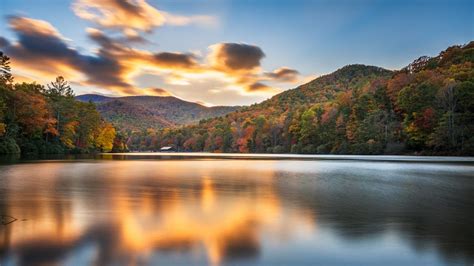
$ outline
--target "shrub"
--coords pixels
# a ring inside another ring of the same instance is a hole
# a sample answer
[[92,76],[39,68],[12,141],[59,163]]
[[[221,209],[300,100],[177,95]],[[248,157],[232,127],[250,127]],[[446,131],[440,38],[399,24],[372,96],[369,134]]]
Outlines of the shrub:
[[15,140],[11,138],[0,138],[0,154],[19,154],[20,152],[20,148],[17,144]]

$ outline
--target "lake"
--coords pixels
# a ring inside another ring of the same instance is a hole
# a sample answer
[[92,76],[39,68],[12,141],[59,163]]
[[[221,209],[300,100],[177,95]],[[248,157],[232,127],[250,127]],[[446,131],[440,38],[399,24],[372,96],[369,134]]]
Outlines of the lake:
[[0,165],[0,265],[295,265],[473,265],[474,258],[474,158],[451,157],[365,156],[226,155],[187,154],[106,154],[88,158],[51,158],[39,160],[5,160]]

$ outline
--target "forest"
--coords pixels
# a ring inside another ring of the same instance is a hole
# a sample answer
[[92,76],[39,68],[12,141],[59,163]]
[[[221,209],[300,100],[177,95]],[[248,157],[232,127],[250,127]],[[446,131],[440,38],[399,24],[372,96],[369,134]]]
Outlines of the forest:
[[241,108],[221,117],[205,119],[196,124],[163,128],[144,128],[140,130],[121,128],[102,118],[93,103],[77,101],[67,81],[60,77],[46,86],[33,83],[15,83],[11,73],[8,56],[1,54],[0,107],[0,154],[11,153],[35,154],[42,153],[79,153],[119,151],[156,151],[165,146],[172,146],[177,151],[234,152],[247,153],[361,154],[470,155],[474,155],[474,41],[467,44],[450,47],[435,57],[421,57],[401,70],[391,71],[379,67],[360,65],[349,65],[291,90],[284,91],[261,103]]
[[406,67],[398,71],[391,71],[376,67],[361,65],[350,65],[294,89],[283,92],[261,103],[246,107],[222,117],[204,120],[197,125],[190,125],[177,128],[151,129],[131,133],[127,143],[129,150],[157,150],[163,146],[172,146],[178,151],[230,152],[252,153],[355,154],[408,154],[431,155],[474,155],[474,41],[468,44],[450,47],[435,57],[421,57]]
[[[75,101],[72,89],[64,78],[60,76],[46,86],[35,83],[15,83],[11,71],[9,57],[0,52],[0,154],[16,154],[20,153],[25,155],[50,154],[107,152],[112,150],[116,136],[116,130],[112,125],[102,119],[94,104]],[[119,143],[114,145],[120,147]]]

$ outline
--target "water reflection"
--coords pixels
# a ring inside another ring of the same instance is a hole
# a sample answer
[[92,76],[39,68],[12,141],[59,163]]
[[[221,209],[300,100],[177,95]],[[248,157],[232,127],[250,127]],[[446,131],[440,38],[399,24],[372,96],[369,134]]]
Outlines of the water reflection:
[[0,265],[157,265],[188,265],[192,264],[221,265],[236,263],[240,265],[311,264],[340,264],[377,265],[385,263],[423,265],[471,263],[474,257],[473,206],[473,166],[424,164],[312,161],[228,160],[160,160],[54,161],[0,166],[0,214],[12,215],[20,220],[5,226],[0,226]]

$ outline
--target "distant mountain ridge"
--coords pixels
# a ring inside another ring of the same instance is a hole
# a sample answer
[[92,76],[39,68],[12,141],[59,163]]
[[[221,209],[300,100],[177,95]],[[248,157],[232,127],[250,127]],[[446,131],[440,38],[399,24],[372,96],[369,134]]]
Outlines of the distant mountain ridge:
[[[248,117],[253,117],[252,113],[264,109],[270,108],[279,113],[294,108],[294,104],[303,105],[326,101],[332,99],[339,93],[354,87],[361,87],[374,79],[388,77],[395,72],[375,66],[369,66],[358,64],[345,66],[330,74],[319,77],[305,84],[278,94],[258,104],[243,107],[235,106],[221,106],[207,107],[194,102],[188,102],[172,96],[135,96],[111,97],[95,94],[87,94],[76,96],[77,100],[96,103],[98,110],[105,119],[115,125],[120,129],[143,130],[149,128],[163,128],[195,124],[203,119],[219,117],[238,110],[248,113]],[[280,108],[275,109],[276,105]]]
[[162,128],[182,125],[195,124],[201,120],[225,115],[240,108],[237,106],[221,106],[207,107],[197,103],[185,101],[171,96],[139,96],[111,97],[95,94],[86,94],[75,96],[77,100],[85,102],[92,102],[96,104],[98,110],[105,119],[116,126],[121,130],[141,131],[150,128]]
[[102,102],[115,99],[118,99],[118,97],[110,97],[97,94],[82,94],[84,95],[79,95],[75,97],[77,100],[85,102],[101,103]]

